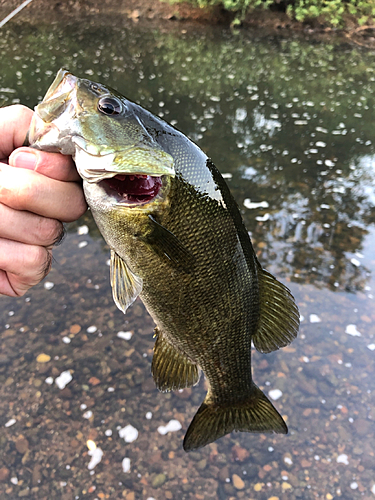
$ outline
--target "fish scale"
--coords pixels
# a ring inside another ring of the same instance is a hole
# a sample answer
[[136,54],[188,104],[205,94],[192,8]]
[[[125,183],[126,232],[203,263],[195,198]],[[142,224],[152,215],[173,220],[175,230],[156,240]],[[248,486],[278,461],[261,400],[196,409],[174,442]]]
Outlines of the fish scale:
[[[83,181],[85,196],[100,231],[111,249],[111,284],[116,305],[124,312],[139,295],[156,324],[152,374],[158,388],[164,392],[198,384],[200,371],[204,373],[209,385],[207,394],[188,429],[184,441],[184,449],[188,451],[208,444],[233,431],[287,433],[287,427],[280,414],[253,381],[251,365],[251,343],[261,352],[270,352],[290,343],[297,335],[299,323],[298,309],[290,292],[259,264],[238,208],[224,180],[210,159],[187,137],[164,121],[107,87],[74,76],[66,70],[61,69],[43,101],[37,108],[29,136],[32,147],[72,154]],[[142,181],[131,205],[126,194],[127,176],[152,176],[161,178],[152,194],[141,195]],[[106,180],[116,176],[116,191]],[[50,123],[59,129],[59,134],[54,133]],[[64,107],[59,100],[59,95],[64,96]]]

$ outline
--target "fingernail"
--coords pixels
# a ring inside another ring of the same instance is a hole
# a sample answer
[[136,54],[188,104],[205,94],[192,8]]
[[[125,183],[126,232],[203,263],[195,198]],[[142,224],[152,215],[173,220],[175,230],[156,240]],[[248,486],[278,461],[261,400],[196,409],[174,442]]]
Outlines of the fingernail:
[[37,162],[37,157],[35,153],[24,152],[20,152],[15,155],[12,162],[15,167],[28,169],[33,170],[35,169]]

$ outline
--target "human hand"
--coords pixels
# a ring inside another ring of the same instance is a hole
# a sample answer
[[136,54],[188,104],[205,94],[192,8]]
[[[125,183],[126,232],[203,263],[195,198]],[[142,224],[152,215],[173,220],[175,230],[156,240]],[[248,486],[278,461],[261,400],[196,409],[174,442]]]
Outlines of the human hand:
[[47,153],[30,148],[22,147],[34,112],[20,104],[7,107],[0,108],[0,294],[16,297],[24,295],[29,288],[39,283],[50,271],[52,260],[52,246],[62,240],[64,232],[62,223],[76,220],[86,211],[87,207],[79,181],[79,177],[71,157],[55,153]]

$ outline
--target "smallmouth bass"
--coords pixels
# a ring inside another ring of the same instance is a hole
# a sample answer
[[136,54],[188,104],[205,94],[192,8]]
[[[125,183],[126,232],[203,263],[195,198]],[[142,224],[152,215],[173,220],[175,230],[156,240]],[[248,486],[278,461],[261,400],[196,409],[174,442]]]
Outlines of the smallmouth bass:
[[184,135],[161,119],[106,86],[78,78],[62,68],[57,75],[41,104],[37,105],[29,133],[30,146],[38,149],[72,155],[82,179],[86,199],[101,233],[111,249],[111,282],[114,301],[123,313],[139,295],[156,324],[156,339],[152,364],[152,374],[159,391],[169,391],[197,385],[202,370],[209,383],[207,395],[188,428],[183,445],[186,451],[202,447],[233,431],[287,433],[287,426],[273,405],[252,380],[251,361],[251,341],[259,352],[270,352],[287,345],[298,335],[299,313],[290,291],[259,264],[237,206],[223,178],[210,159]]

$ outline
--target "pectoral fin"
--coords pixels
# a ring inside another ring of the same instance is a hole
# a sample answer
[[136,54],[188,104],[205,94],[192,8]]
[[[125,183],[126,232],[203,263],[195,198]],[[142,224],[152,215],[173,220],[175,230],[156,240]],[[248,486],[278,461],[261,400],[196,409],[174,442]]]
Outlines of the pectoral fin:
[[144,242],[148,244],[158,255],[169,260],[170,263],[175,267],[182,270],[187,273],[191,273],[195,263],[195,259],[189,251],[174,234],[160,224],[150,215],[149,216],[151,230],[149,234],[143,238]]
[[181,389],[197,384],[199,380],[199,371],[198,366],[191,362],[165,339],[159,329],[155,327],[155,332],[157,337],[154,349],[154,354],[152,362],[152,374],[156,385],[159,390],[163,392]]
[[290,344],[296,338],[299,327],[299,312],[293,297],[288,288],[278,281],[271,274],[261,268],[259,272],[260,316],[257,332],[252,339],[255,347],[259,352],[268,353]]
[[135,300],[142,290],[142,279],[137,276],[130,270],[125,261],[121,258],[111,249],[110,274],[110,278],[113,296],[114,301],[119,309],[124,313],[125,313],[127,309]]

